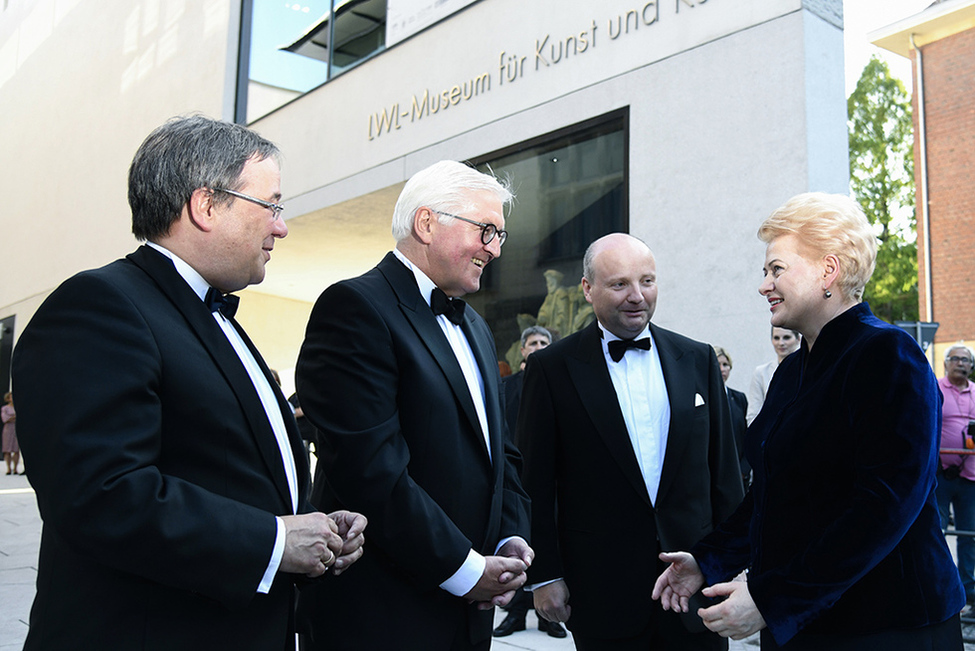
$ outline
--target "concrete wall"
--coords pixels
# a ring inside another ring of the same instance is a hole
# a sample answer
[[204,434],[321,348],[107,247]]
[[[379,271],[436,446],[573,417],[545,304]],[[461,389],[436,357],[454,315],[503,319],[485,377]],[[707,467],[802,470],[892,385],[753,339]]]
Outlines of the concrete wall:
[[[403,181],[419,169],[441,158],[470,159],[625,106],[630,108],[629,172],[631,232],[649,242],[657,255],[661,294],[654,322],[728,348],[737,362],[731,385],[746,387],[753,367],[771,358],[767,304],[758,294],[764,250],[754,235],[762,218],[792,195],[807,190],[849,192],[842,40],[836,2],[821,1],[806,9],[800,0],[638,2],[617,0],[598,3],[532,2],[493,0],[472,6],[256,123],[256,127],[287,151],[286,190],[289,209],[302,214]],[[458,101],[419,118],[415,105],[456,85]],[[475,95],[469,83],[484,74],[490,78],[490,89]],[[568,57],[564,46],[570,36],[575,39]]]
[[[764,251],[753,233],[764,216],[795,193],[808,190],[848,191],[839,0],[602,0],[481,0],[253,124],[256,129],[279,144],[285,154],[283,186],[290,220],[401,183],[415,171],[441,158],[473,158],[625,106],[630,110],[629,171],[631,231],[649,242],[657,254],[661,291],[655,322],[728,348],[737,362],[731,385],[746,387],[752,367],[771,358],[766,302],[756,293]],[[105,263],[134,249],[126,197],[126,172],[133,153],[149,131],[170,116],[191,111],[228,118],[232,113],[238,2],[193,3],[183,0],[12,0],[0,17],[0,137],[5,153],[0,183],[5,238],[0,246],[0,318],[15,313],[20,332],[43,297],[71,273]],[[286,369],[297,352],[307,306],[251,297],[241,305],[241,319],[271,365]],[[444,91],[448,102],[432,106]]]
[[79,270],[104,265],[136,248],[126,196],[128,166],[136,149],[150,131],[173,115],[197,111],[216,117],[229,115],[227,100],[233,89],[228,83],[228,55],[236,50],[236,2],[217,0],[199,3],[182,0],[36,0],[11,0],[0,16],[0,139],[3,149],[0,176],[2,239],[0,246],[0,318],[16,313],[18,335],[44,297],[66,278]]

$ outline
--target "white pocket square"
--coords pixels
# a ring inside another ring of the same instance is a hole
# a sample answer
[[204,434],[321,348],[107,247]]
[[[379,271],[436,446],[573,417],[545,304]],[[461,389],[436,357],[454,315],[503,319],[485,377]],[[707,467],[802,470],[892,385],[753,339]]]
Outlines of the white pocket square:
[[705,402],[702,396],[698,393],[696,393],[695,396],[695,407],[702,406],[706,403]]

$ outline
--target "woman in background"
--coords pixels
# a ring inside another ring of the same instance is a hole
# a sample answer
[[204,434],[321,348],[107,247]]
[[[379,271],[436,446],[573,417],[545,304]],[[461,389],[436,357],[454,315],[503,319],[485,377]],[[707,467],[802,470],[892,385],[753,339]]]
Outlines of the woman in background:
[[5,404],[0,408],[0,418],[3,424],[2,437],[2,450],[7,469],[6,475],[18,474],[17,469],[20,457],[20,450],[16,435],[16,414],[13,403],[13,393],[7,392],[4,397]]

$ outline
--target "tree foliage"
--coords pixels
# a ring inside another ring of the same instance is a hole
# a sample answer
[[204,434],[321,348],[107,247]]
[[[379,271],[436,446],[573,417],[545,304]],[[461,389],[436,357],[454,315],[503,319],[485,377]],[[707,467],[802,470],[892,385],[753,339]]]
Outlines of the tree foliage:
[[865,291],[865,298],[877,316],[891,322],[898,320],[918,321],[918,289],[915,204],[914,197],[912,108],[909,97],[901,81],[892,77],[885,62],[874,55],[865,67],[854,91],[848,99],[850,174],[853,194],[863,208],[868,218],[877,228],[879,244],[876,270]]

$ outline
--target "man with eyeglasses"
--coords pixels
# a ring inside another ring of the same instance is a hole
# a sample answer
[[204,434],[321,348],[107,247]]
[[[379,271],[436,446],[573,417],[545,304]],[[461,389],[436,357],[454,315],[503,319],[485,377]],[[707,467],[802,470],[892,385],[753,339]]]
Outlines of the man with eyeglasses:
[[[969,379],[975,358],[972,349],[964,344],[960,343],[950,347],[945,354],[945,376],[938,381],[943,397],[940,449],[971,450],[975,453],[975,396],[974,385]],[[947,528],[949,519],[949,508],[954,512],[954,528],[959,531],[975,531],[975,461],[971,455],[942,453],[936,491],[942,528]],[[975,539],[967,536],[956,536],[957,565],[970,607],[975,601]]]
[[302,593],[299,602],[299,627],[308,633],[306,649],[395,649],[399,651],[454,651],[490,648],[494,606],[506,604],[523,581],[534,554],[526,542],[529,534],[529,500],[520,486],[518,453],[506,438],[495,342],[485,320],[459,298],[479,290],[485,267],[499,255],[506,237],[504,208],[514,197],[496,178],[457,162],[443,161],[416,173],[406,184],[393,211],[392,231],[397,247],[369,272],[326,288],[313,309],[297,365],[297,386],[305,416],[319,429],[321,445],[312,502],[320,508],[350,508],[370,518],[370,549],[352,574]]
[[308,501],[308,467],[294,419],[265,362],[233,317],[238,300],[228,293],[262,281],[274,243],[289,230],[281,219],[278,147],[241,126],[195,116],[170,120],[150,134],[134,157],[128,176],[133,234],[147,243],[125,258],[68,279],[45,300],[20,338],[13,358],[13,379],[17,394],[18,430],[43,521],[37,584],[25,649],[295,649],[293,618],[296,580],[342,572],[361,555],[365,518],[350,512],[316,513]]

